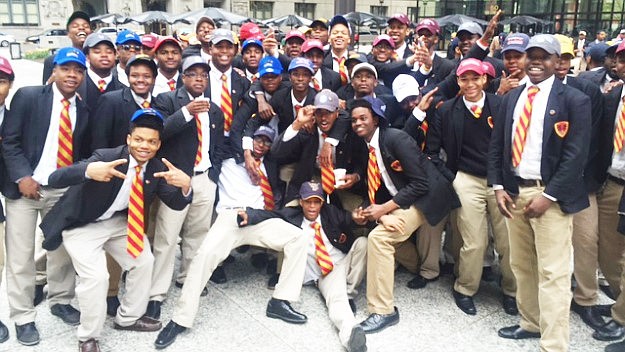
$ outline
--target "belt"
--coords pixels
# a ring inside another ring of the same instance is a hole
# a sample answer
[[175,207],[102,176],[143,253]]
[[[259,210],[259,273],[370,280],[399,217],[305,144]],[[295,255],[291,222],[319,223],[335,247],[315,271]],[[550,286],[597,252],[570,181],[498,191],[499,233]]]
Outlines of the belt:
[[199,171],[194,171],[193,175],[195,176],[204,174],[204,173],[208,172],[209,169],[205,169],[207,170]]
[[607,178],[610,180],[622,186],[625,186],[625,180],[618,178],[609,174],[608,173]]
[[516,180],[519,187],[544,187],[545,183],[541,180],[534,180],[524,179],[519,177],[515,177]]

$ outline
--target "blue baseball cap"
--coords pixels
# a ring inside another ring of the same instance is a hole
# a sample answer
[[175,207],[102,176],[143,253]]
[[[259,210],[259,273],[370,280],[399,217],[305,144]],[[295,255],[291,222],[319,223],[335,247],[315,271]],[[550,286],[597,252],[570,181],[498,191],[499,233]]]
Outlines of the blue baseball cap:
[[529,36],[523,33],[513,33],[508,35],[503,42],[502,49],[502,53],[512,50],[522,53],[525,53],[529,40]]
[[252,38],[244,41],[242,45],[242,52],[244,52],[248,46],[252,45],[256,45],[257,46],[262,50],[263,50],[262,43],[262,41],[258,39],[254,38]]
[[264,136],[268,138],[270,142],[273,142],[275,138],[276,133],[274,129],[271,127],[267,125],[262,125],[255,131],[253,135],[254,137],[259,136]]
[[320,183],[308,181],[303,183],[300,188],[299,193],[300,199],[307,200],[313,198],[318,198],[325,202],[323,188]]
[[306,58],[302,57],[297,57],[293,59],[289,65],[288,70],[289,73],[295,69],[298,68],[304,68],[308,69],[311,73],[311,75],[314,75],[314,69],[312,61]]
[[266,74],[273,74],[280,75],[283,70],[282,66],[278,59],[272,56],[265,56],[260,60],[259,65],[259,69],[258,69],[260,78]]
[[115,43],[118,45],[126,44],[128,42],[133,41],[139,43],[137,44],[141,44],[141,39],[138,34],[130,30],[126,29],[126,30],[121,31],[118,35]]
[[381,126],[385,126],[386,117],[385,116],[386,105],[379,99],[371,96],[365,96],[365,97],[357,99],[352,100],[350,104],[350,111],[358,107],[364,107],[370,109],[374,115],[380,119],[379,124]]
[[54,59],[54,65],[61,65],[69,63],[74,62],[80,65],[86,69],[86,58],[83,52],[73,47],[65,47],[58,50],[56,55]]
[[134,122],[136,120],[141,117],[152,117],[160,119],[160,122],[164,122],[164,118],[162,114],[158,111],[152,108],[143,108],[136,111],[133,114],[130,120],[130,122]]

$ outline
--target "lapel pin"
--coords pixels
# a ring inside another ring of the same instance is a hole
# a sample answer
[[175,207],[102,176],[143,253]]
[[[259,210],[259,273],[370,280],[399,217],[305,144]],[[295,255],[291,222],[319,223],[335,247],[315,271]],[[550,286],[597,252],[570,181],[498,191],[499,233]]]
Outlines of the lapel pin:
[[556,111],[552,109],[549,111],[549,113],[552,117],[553,116],[556,114]]
[[150,184],[151,183],[150,180],[145,180],[146,185],[147,184]]
[[236,90],[233,89],[232,92],[232,94],[236,94]]
[[216,128],[215,124],[211,124],[211,128],[215,129]]

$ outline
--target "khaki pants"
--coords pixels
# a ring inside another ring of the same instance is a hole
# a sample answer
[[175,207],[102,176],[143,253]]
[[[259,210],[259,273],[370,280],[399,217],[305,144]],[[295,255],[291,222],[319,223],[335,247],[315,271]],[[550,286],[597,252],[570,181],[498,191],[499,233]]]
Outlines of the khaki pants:
[[128,326],[134,324],[145,313],[149,295],[150,280],[152,273],[153,257],[147,237],[144,236],[144,248],[142,252],[137,258],[133,258],[127,251],[127,232],[128,222],[126,216],[120,214],[103,221],[91,223],[81,227],[63,231],[63,240],[80,279],[76,291],[81,312],[80,323],[77,329],[77,334],[79,341],[85,341],[91,338],[99,339],[106,319],[106,299],[109,275],[106,269],[107,265],[105,251],[127,272],[125,293],[122,297],[115,319],[116,323],[122,326]]
[[182,259],[176,281],[184,285],[190,263],[204,239],[210,228],[216,193],[216,184],[209,179],[207,174],[203,173],[192,177],[193,198],[191,204],[187,205],[184,209],[179,211],[173,210],[163,203],[159,204],[155,224],[155,233],[153,245],[154,267],[150,292],[150,300],[163,301],[166,297],[174,271],[175,257],[179,235],[182,240]]
[[457,226],[463,243],[460,249],[458,266],[459,270],[459,275],[454,284],[454,289],[465,295],[472,296],[478,291],[486,252],[489,242],[488,220],[490,219],[494,241],[495,248],[500,258],[500,267],[502,274],[502,289],[504,294],[510,296],[516,296],[516,283],[510,267],[508,233],[504,219],[498,208],[493,190],[488,186],[485,178],[472,175],[459,171],[456,175],[453,185],[462,205],[458,210]]
[[528,331],[541,333],[540,348],[543,352],[568,351],[569,341],[569,313],[571,298],[571,277],[570,268],[572,243],[572,215],[563,213],[556,202],[539,218],[527,218],[523,213],[523,209],[529,201],[541,195],[544,187],[521,187],[519,196],[515,201],[516,208],[510,210],[514,218],[505,220],[509,229],[511,267],[518,283],[516,299],[521,317],[520,327]]
[[[33,304],[36,275],[34,255],[36,236],[35,232],[38,216],[44,217],[66,190],[47,187],[41,187],[42,198],[37,201],[23,197],[15,200],[6,199],[6,266],[8,299],[10,307],[10,317],[18,325],[34,322],[36,315]],[[57,304],[69,304],[74,297],[75,281],[75,272],[70,259],[63,244],[55,250],[47,252],[47,266],[48,300],[50,306]]]
[[339,331],[339,338],[343,346],[347,346],[352,329],[357,323],[356,319],[350,307],[348,300],[350,288],[358,285],[364,277],[366,265],[367,237],[359,237],[354,243],[346,256],[340,261],[334,263],[334,269],[327,275],[320,278],[317,284],[320,291],[325,300],[330,320]]
[[573,292],[573,297],[576,303],[583,306],[590,306],[595,305],[598,297],[598,283],[597,273],[598,263],[599,241],[598,224],[599,218],[596,194],[589,194],[590,206],[587,208],[573,215],[573,231],[572,240],[573,246],[574,274],[577,285]]
[[398,263],[399,263],[412,273],[418,273],[423,277],[429,279],[433,279],[439,276],[440,272],[439,260],[441,251],[442,234],[448,219],[447,215],[441,222],[434,226],[426,222],[420,226],[416,232],[416,246],[411,240],[405,241],[395,247],[395,257]]
[[198,309],[201,292],[208,282],[213,271],[229,254],[231,250],[242,245],[252,245],[284,252],[284,261],[279,280],[274,291],[273,298],[292,301],[298,300],[303,282],[307,257],[308,238],[302,235],[301,229],[277,218],[267,220],[255,225],[239,227],[237,223],[237,210],[224,210],[219,215],[199,248],[189,267],[188,274],[175,308],[172,320],[185,327],[191,327]]
[[395,251],[395,247],[408,239],[415,230],[425,223],[425,219],[420,210],[413,206],[407,209],[397,209],[390,213],[404,221],[404,233],[386,230],[383,225],[376,226],[370,233],[368,237],[367,262],[367,295],[368,309],[370,313],[385,314],[390,314],[394,312],[394,300],[393,291],[394,287]]
[[625,251],[625,236],[618,233],[617,228],[619,217],[617,213],[620,200],[624,187],[609,179],[608,179],[603,189],[597,193],[597,203],[599,218],[599,267],[609,284],[612,292],[617,298],[621,293],[620,280],[623,269],[623,258]]

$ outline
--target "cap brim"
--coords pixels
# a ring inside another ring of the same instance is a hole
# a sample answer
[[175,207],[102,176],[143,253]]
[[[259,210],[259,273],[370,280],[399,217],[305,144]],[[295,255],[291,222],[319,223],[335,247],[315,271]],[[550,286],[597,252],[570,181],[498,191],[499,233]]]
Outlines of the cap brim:
[[300,194],[301,199],[304,200],[308,200],[313,198],[317,198],[321,200],[321,201],[325,201],[325,200],[322,196],[316,195],[311,195],[307,197],[302,197]]

